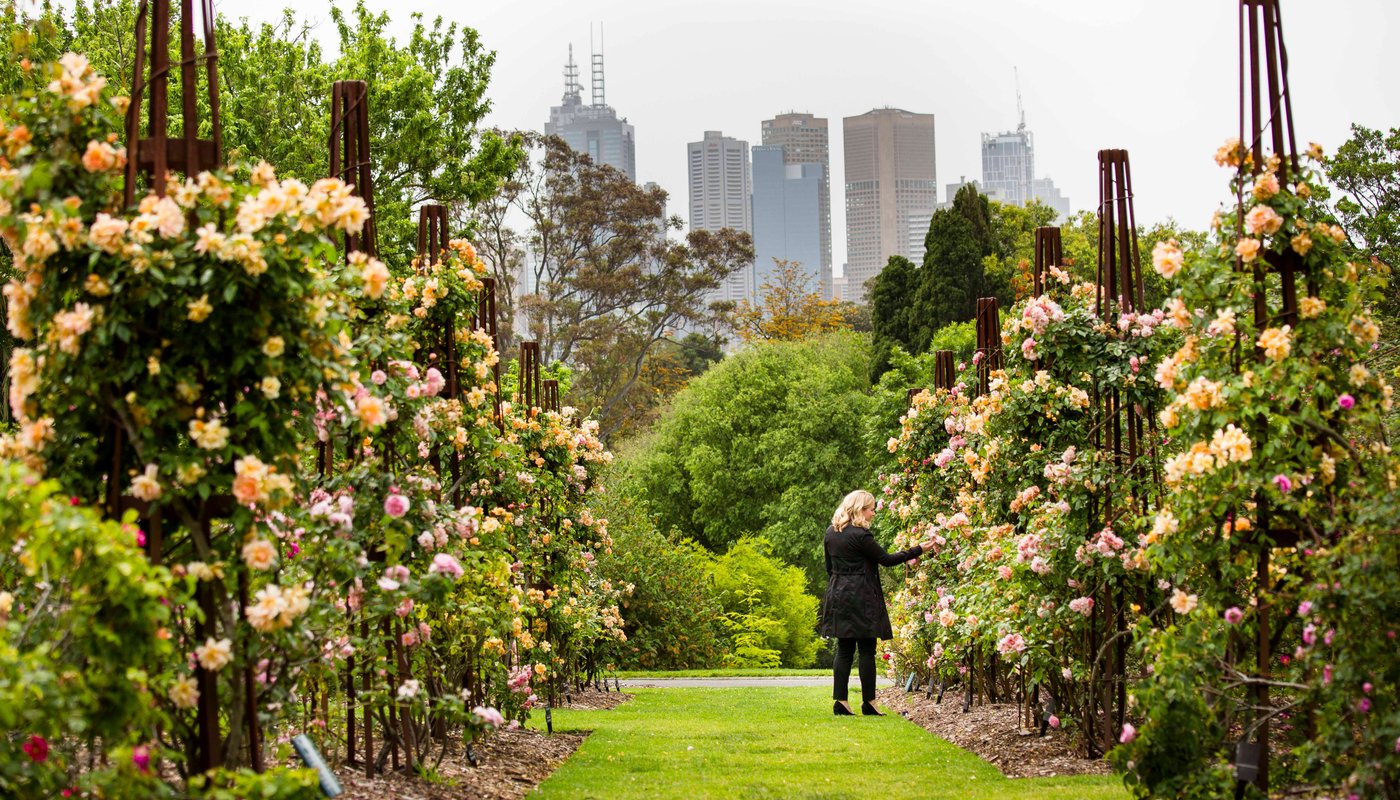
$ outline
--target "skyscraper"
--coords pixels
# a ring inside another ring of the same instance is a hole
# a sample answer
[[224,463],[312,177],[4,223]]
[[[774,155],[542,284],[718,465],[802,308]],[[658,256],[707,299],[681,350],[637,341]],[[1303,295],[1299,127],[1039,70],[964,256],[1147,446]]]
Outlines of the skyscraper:
[[1032,183],[1034,179],[1034,161],[1033,134],[1022,126],[1017,131],[994,134],[982,133],[981,140],[982,172],[981,189],[990,199],[1012,205],[1023,206],[1031,199]]
[[880,272],[890,256],[900,255],[915,261],[922,258],[922,248],[910,246],[923,240],[916,230],[921,221],[925,228],[937,201],[935,157],[935,119],[933,114],[920,114],[886,107],[843,119],[847,221],[847,299],[864,303],[868,281]]
[[592,53],[592,70],[591,103],[585,106],[582,99],[577,66],[570,45],[568,62],[565,67],[565,89],[561,105],[551,108],[549,121],[545,125],[545,134],[559,136],[575,151],[589,156],[595,163],[609,165],[623,172],[632,180],[636,181],[635,146],[634,128],[611,107],[606,104],[602,53]]
[[785,164],[812,164],[821,166],[821,177],[819,187],[819,232],[821,244],[821,260],[819,264],[805,265],[818,270],[820,278],[820,290],[824,299],[832,298],[832,273],[833,267],[830,202],[830,180],[828,120],[805,113],[792,112],[778,115],[761,123],[762,145],[783,145]]
[[[990,199],[1009,204],[1023,206],[1034,200],[1051,207],[1062,217],[1069,215],[1070,203],[1049,178],[1035,179],[1034,148],[1034,136],[1026,126],[1024,112],[1021,108],[1019,82],[1017,91],[1019,122],[1017,130],[994,134],[982,133],[982,165],[983,177],[979,187]],[[948,201],[952,200],[951,192]]]
[[[689,201],[690,230],[715,230],[726,228],[753,233],[751,198],[752,189],[748,142],[725,136],[719,131],[705,131],[702,141],[688,143]],[[754,268],[750,265],[735,273],[712,295],[712,299],[735,301],[754,298]]]
[[808,288],[822,291],[823,298],[830,295],[823,287],[822,244],[820,225],[820,187],[826,174],[821,165],[812,163],[789,163],[784,146],[767,145],[752,148],[752,210],[755,286],[759,290],[776,269],[775,259],[797,263],[809,277]]

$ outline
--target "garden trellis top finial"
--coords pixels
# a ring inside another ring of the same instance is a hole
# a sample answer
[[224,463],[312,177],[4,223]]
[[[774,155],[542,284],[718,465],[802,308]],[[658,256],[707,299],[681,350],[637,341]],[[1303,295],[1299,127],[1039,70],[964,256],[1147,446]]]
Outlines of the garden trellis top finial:
[[[151,191],[164,195],[168,170],[174,170],[193,175],[222,165],[222,143],[214,24],[215,14],[212,0],[200,0],[204,49],[202,54],[195,54],[193,0],[181,0],[180,27],[181,138],[170,138],[168,97],[171,66],[169,56],[170,0],[141,0],[136,23],[136,49],[133,72],[131,101],[126,114],[126,150],[131,154],[126,167],[124,201],[128,206],[134,201],[136,178],[139,172],[149,175]],[[206,70],[205,89],[208,102],[210,138],[201,139],[196,68],[201,60]],[[148,111],[149,123],[146,137],[141,136],[141,111],[144,106]],[[150,63],[148,80],[146,66],[148,11],[150,15]]]

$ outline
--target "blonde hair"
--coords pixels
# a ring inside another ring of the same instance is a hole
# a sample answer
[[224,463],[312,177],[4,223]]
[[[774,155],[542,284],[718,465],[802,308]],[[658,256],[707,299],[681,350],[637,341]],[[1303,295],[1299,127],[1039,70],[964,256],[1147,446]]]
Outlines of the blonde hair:
[[858,516],[863,517],[867,509],[873,512],[875,505],[875,498],[870,492],[858,489],[849,493],[841,502],[833,515],[831,523],[834,529],[839,531],[854,523]]

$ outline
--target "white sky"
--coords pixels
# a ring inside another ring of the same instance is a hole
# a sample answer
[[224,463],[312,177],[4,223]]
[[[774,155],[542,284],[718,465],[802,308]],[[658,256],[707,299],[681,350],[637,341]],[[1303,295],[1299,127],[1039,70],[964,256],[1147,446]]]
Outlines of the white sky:
[[[443,0],[367,0],[374,10],[390,9],[399,39],[406,38],[413,10],[474,27],[498,54],[489,93],[493,106],[487,125],[540,130],[563,91],[563,65],[572,42],[587,97],[590,23],[604,24],[608,103],[636,127],[638,180],[655,181],[672,194],[668,212],[684,216],[687,207],[685,145],[712,129],[759,144],[760,121],[786,110],[808,111],[831,120],[833,256],[838,273],[845,258],[841,119],[885,105],[936,115],[938,192],[961,177],[980,178],[980,134],[1016,127],[1014,66],[1018,67],[1028,127],[1035,133],[1037,176],[1051,176],[1077,210],[1097,205],[1096,150],[1124,146],[1131,154],[1138,221],[1147,224],[1170,217],[1200,229],[1226,194],[1225,175],[1211,160],[1215,148],[1238,129],[1237,1],[1233,0],[871,0],[542,0],[466,3]],[[1400,88],[1392,52],[1400,27],[1400,3],[1395,0],[1283,0],[1283,27],[1290,60],[1290,82],[1300,148],[1315,140],[1331,150],[1345,140],[1352,121],[1374,128],[1400,127]],[[333,39],[325,3],[313,0],[219,2],[223,14],[270,20],[288,5],[305,19],[320,20],[322,40]]]

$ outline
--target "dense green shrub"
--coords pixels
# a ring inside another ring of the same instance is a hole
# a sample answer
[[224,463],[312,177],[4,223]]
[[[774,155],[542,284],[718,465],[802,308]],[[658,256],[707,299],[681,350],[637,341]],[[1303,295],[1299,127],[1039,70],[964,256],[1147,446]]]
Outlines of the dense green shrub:
[[660,532],[636,502],[621,492],[604,495],[597,511],[607,518],[613,544],[611,553],[599,557],[598,567],[601,577],[623,590],[622,612],[627,640],[620,647],[619,669],[684,669],[717,666],[726,642],[718,596],[710,576],[713,558],[703,547],[688,539],[667,536]]
[[772,652],[780,658],[782,667],[801,668],[812,663],[820,644],[814,630],[818,603],[817,598],[806,591],[804,574],[800,569],[785,565],[771,553],[771,544],[759,537],[744,537],[714,563],[713,581],[726,615],[734,642],[730,662],[735,666],[774,666]]

